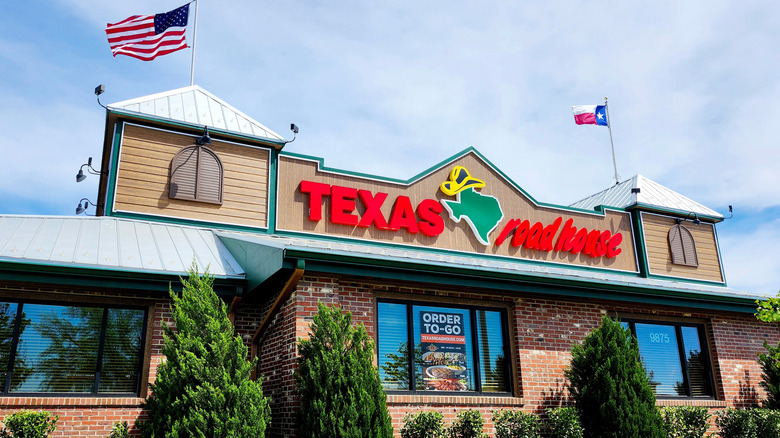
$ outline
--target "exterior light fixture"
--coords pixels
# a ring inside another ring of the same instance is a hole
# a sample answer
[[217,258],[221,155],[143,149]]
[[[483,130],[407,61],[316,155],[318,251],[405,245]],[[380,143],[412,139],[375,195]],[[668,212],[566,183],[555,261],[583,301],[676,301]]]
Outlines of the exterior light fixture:
[[689,212],[685,217],[686,218],[679,218],[675,221],[679,224],[687,220],[689,220],[690,216],[693,215],[693,219],[690,221],[695,225],[700,225],[701,223],[700,219],[699,219],[697,214],[693,212]]
[[297,125],[293,123],[291,123],[290,128],[294,135],[292,140],[290,140],[284,143],[285,145],[294,141],[295,141],[297,133],[299,132],[299,129]]
[[210,135],[209,137],[208,126],[204,127],[204,131],[203,136],[200,137],[196,139],[196,144],[199,145],[204,145],[211,144],[212,141]]
[[100,98],[99,96],[105,92],[105,86],[104,84],[100,84],[95,88],[94,93],[96,95],[98,104],[105,109],[107,109],[107,107],[100,102]]
[[[86,211],[89,205],[91,205],[97,207],[97,205],[93,203],[86,198],[82,198],[77,205],[76,210],[76,215],[83,214],[81,213],[87,214]],[[83,206],[82,204],[83,201]]]
[[87,166],[87,173],[94,175],[100,175],[102,172],[97,170],[92,167],[92,157],[89,157],[87,163],[83,164],[80,168],[76,176],[76,182],[80,182],[86,179],[86,175],[83,170]]

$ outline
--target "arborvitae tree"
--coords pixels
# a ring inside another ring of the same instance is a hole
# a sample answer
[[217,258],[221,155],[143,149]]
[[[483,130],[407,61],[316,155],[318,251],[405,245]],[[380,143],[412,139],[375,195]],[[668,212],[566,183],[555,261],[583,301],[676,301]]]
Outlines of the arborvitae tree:
[[352,327],[351,312],[344,312],[338,307],[329,308],[320,303],[310,326],[310,339],[298,341],[299,356],[296,377],[297,389],[302,401],[298,416],[299,436],[306,438],[392,437],[392,425],[386,406],[386,395],[382,387],[377,369],[373,364],[373,343],[362,324]]
[[[764,346],[768,353],[758,353],[758,361],[762,369],[762,379],[761,386],[766,390],[767,398],[765,402],[765,406],[771,409],[780,409],[780,342],[775,346],[770,344],[764,339]],[[758,320],[766,322],[780,322],[780,297],[770,297],[765,300],[757,301],[758,306],[756,316]]]
[[171,289],[173,329],[164,324],[164,344],[162,351],[166,358],[159,366],[156,380],[150,387],[152,393],[141,406],[148,410],[149,418],[138,425],[144,436],[160,438],[221,437],[263,437],[270,418],[269,401],[263,397],[261,381],[250,380],[250,374],[257,361],[247,361],[247,349],[239,335],[235,334],[224,303],[212,290],[213,278],[207,273],[200,277],[193,268],[188,279],[182,279],[183,289],[180,297]]
[[638,344],[628,330],[621,327],[620,323],[604,315],[601,327],[590,333],[581,344],[573,346],[571,366],[566,372],[569,382],[569,390],[574,400],[586,438],[623,438],[627,437],[658,438],[664,437],[662,418],[655,404],[655,397],[640,359]]

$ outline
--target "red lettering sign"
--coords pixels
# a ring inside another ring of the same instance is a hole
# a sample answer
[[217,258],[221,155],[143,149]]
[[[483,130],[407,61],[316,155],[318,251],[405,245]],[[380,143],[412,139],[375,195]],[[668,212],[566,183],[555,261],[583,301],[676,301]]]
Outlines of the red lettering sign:
[[565,222],[562,230],[554,246],[552,242],[562,221],[562,217],[558,217],[553,223],[545,226],[540,221],[531,225],[528,220],[512,219],[506,224],[496,240],[494,245],[499,246],[512,234],[511,245],[514,247],[525,246],[525,248],[547,251],[570,252],[574,254],[583,253],[593,258],[605,256],[609,258],[614,258],[622,251],[619,247],[623,236],[619,233],[612,235],[610,231],[588,230],[584,228],[578,229],[573,224],[573,219],[569,219]]
[[[431,199],[425,199],[417,205],[416,210],[408,196],[398,196],[395,200],[388,221],[380,209],[388,197],[387,193],[379,192],[374,194],[366,190],[301,180],[299,191],[303,194],[308,194],[308,218],[312,221],[322,221],[322,206],[324,197],[330,197],[329,223],[367,228],[372,227],[383,230],[397,231],[404,229],[411,234],[421,233],[427,236],[434,237],[442,233],[445,227],[444,220],[441,215],[444,209],[438,201]],[[361,204],[366,209],[363,213],[359,214]]]

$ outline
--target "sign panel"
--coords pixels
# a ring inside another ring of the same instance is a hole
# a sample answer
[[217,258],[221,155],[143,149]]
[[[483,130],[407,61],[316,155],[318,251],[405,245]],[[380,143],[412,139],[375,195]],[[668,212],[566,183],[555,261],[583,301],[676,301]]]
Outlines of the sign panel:
[[420,342],[422,349],[422,375],[425,388],[429,390],[450,391],[458,391],[467,389],[467,380],[470,371],[467,367],[466,334],[463,314],[437,311],[420,311]]
[[280,160],[277,230],[337,236],[403,245],[422,246],[447,250],[634,272],[638,271],[633,243],[630,215],[622,211],[588,212],[575,209],[539,204],[471,150],[407,183],[394,182],[320,169],[321,162],[281,155]]

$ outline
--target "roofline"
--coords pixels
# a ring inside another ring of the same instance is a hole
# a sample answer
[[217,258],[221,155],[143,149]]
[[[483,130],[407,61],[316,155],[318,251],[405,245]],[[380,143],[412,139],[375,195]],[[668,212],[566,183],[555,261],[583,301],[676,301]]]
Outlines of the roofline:
[[107,107],[107,112],[121,118],[130,119],[143,121],[189,129],[202,133],[204,128],[208,126],[210,135],[216,134],[219,136],[254,142],[262,144],[266,146],[271,146],[277,150],[281,150],[289,141],[279,140],[266,137],[255,136],[224,130],[210,126],[186,122],[127,110],[123,110]]

